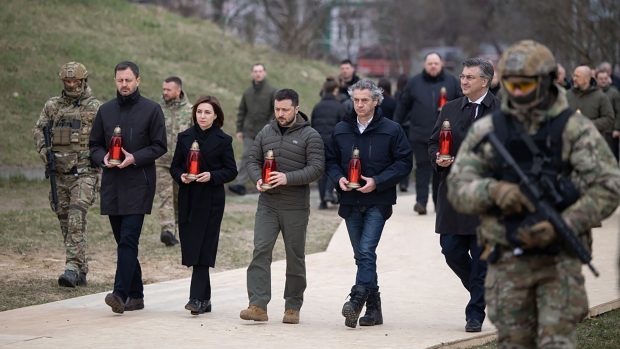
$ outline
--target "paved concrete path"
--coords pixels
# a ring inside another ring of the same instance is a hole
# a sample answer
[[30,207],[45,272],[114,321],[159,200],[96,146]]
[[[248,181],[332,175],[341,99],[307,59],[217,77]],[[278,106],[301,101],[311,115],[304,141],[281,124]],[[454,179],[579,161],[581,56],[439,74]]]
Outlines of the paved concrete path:
[[[189,278],[145,286],[145,310],[116,315],[104,303],[104,293],[96,294],[47,304],[0,312],[0,348],[254,348],[426,348],[466,339],[483,337],[494,333],[494,328],[487,320],[480,335],[464,333],[464,308],[468,297],[457,278],[445,264],[434,229],[435,214],[420,216],[413,214],[414,194],[400,196],[392,217],[386,225],[378,251],[379,279],[383,302],[384,326],[346,328],[340,310],[354,280],[355,268],[345,226],[341,223],[326,252],[307,256],[308,286],[299,326],[282,324],[283,302],[282,297],[285,265],[283,261],[272,263],[273,297],[268,310],[270,321],[265,323],[246,322],[238,318],[239,311],[247,306],[245,268],[212,274],[213,313],[193,317],[184,308],[189,290]],[[601,278],[595,278],[584,268],[591,307],[618,300],[618,232],[620,214],[616,213],[594,232],[594,263],[601,273]]]

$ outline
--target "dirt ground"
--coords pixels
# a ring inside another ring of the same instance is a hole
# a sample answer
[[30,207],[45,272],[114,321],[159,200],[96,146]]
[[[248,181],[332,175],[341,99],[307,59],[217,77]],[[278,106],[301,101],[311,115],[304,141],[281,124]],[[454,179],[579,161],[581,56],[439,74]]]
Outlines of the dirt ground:
[[[98,215],[98,206],[94,206],[88,213],[88,256],[89,262],[88,287],[73,289],[59,288],[56,280],[64,269],[64,247],[57,220],[47,202],[48,182],[40,181],[13,181],[1,180],[0,187],[0,311],[29,305],[58,300],[112,289],[116,263],[116,248],[107,217]],[[222,226],[215,272],[248,266],[251,257],[253,242],[253,223],[258,195],[235,196],[231,194],[227,198],[226,211]],[[145,284],[190,277],[191,270],[181,265],[180,246],[166,247],[159,241],[159,228],[156,215],[148,215],[145,220],[140,243],[140,260]],[[307,254],[324,251],[341,220],[337,215],[336,206],[326,210],[317,210],[318,198],[311,197],[312,206],[307,235]],[[280,237],[274,250],[274,260],[284,259],[283,243]]]

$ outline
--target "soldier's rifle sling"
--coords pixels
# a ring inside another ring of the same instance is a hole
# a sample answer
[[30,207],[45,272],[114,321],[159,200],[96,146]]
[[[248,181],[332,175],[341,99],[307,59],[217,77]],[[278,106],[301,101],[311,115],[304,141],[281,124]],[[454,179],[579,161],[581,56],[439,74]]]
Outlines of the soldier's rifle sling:
[[535,206],[537,213],[552,224],[557,233],[566,243],[566,245],[570,251],[577,255],[581,262],[587,265],[593,274],[598,277],[599,273],[591,263],[592,258],[589,252],[583,245],[576,235],[553,206],[548,203],[543,197],[543,191],[535,184],[530,179],[521,169],[508,151],[494,133],[492,132],[485,137],[509,167],[518,175],[520,182],[520,188]]
[[45,173],[46,177],[50,179],[51,193],[51,204],[53,212],[57,212],[58,206],[58,199],[56,179],[56,164],[55,157],[52,150],[52,121],[50,120],[47,125],[43,129],[44,139],[46,150],[47,160],[46,165],[46,169]]

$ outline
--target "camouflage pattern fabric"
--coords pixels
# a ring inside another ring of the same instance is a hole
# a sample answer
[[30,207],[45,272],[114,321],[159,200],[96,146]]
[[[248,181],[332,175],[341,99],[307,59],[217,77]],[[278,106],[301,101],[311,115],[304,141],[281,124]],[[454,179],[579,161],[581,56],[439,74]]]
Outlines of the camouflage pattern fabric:
[[156,166],[156,206],[158,211],[161,232],[168,231],[176,235],[177,226],[176,222],[178,215],[178,186],[171,178],[169,167],[163,166]]
[[[575,348],[574,326],[583,316],[587,304],[580,264],[577,260],[562,253],[556,256],[532,255],[515,257],[505,252],[496,264],[489,264],[486,281],[489,316],[499,329],[499,348],[528,348],[534,347]],[[582,239],[589,248],[591,240],[591,228],[597,226],[616,209],[620,198],[620,171],[608,146],[591,121],[579,114],[574,114],[569,119],[562,135],[562,159],[573,167],[569,177],[581,194],[580,198],[561,213],[565,221]],[[499,217],[492,214],[495,205],[489,194],[489,185],[497,181],[488,175],[496,170],[497,158],[490,144],[479,142],[489,133],[493,131],[492,117],[488,115],[473,124],[458,153],[448,178],[448,198],[458,212],[479,215],[481,219],[478,235],[480,243],[492,246],[499,246],[502,251],[510,251],[510,245],[506,237],[504,226],[498,222]],[[535,134],[546,119],[556,117],[568,106],[565,91],[554,87],[558,97],[549,109],[531,111],[526,115],[510,107],[507,95],[502,98],[502,111],[515,116],[529,134]],[[562,301],[561,306],[557,306],[557,301]]]
[[65,270],[72,270],[79,274],[81,272],[87,275],[88,271],[88,267],[86,255],[87,239],[87,212],[94,202],[99,181],[98,175],[94,172],[93,174],[73,175],[59,175],[57,178],[57,190],[59,203],[57,213],[60,224],[66,250],[66,261]]
[[584,278],[581,274],[581,262],[577,259],[561,254],[557,256],[540,255],[516,256],[509,252],[504,252],[497,263],[489,265],[485,282],[485,296],[487,303],[489,317],[498,329],[498,348],[576,348],[575,330],[577,323],[587,315],[588,307]]
[[167,102],[162,99],[160,104],[164,113],[167,135],[168,149],[173,150],[168,152],[156,160],[156,173],[157,177],[156,184],[156,204],[161,228],[161,232],[168,231],[176,235],[177,200],[178,186],[173,180],[169,172],[173,154],[176,148],[177,134],[189,128],[192,124],[192,105],[187,98],[184,92],[181,92],[180,99]]
[[87,273],[88,267],[86,258],[87,212],[94,202],[99,183],[98,174],[98,169],[91,167],[88,145],[88,140],[93,121],[101,103],[93,96],[89,87],[85,86],[84,92],[77,98],[70,97],[64,93],[60,96],[49,98],[42,110],[33,130],[36,150],[40,153],[45,151],[43,129],[51,119],[53,126],[53,141],[52,148],[57,164],[57,178],[58,208],[57,213],[66,249],[66,261],[65,270]]

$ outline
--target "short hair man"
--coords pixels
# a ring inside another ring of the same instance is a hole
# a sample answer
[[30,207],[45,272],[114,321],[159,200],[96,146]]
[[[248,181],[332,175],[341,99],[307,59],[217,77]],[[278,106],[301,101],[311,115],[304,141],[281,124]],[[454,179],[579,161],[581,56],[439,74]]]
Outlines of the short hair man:
[[[131,61],[124,61],[116,65],[114,70],[117,96],[100,107],[94,122],[90,136],[89,143],[91,157],[94,162],[101,165],[103,169],[100,199],[101,215],[108,215],[117,246],[117,265],[113,292],[106,295],[105,302],[116,313],[144,309],[142,275],[138,255],[138,245],[145,214],[150,214],[155,193],[156,174],[155,160],[167,152],[167,142],[164,115],[159,104],[141,96],[138,87],[140,83],[139,67]],[[123,161],[117,165],[110,163],[109,145],[117,127],[121,128]]]
[[[276,92],[274,106],[275,119],[263,127],[257,135],[249,155],[248,172],[260,193],[255,217],[253,258],[247,270],[247,285],[249,301],[249,307],[241,311],[240,316],[243,320],[268,321],[267,306],[271,299],[271,282],[270,267],[273,247],[281,231],[286,253],[285,312],[282,322],[290,324],[298,324],[306,283],[305,256],[305,240],[309,214],[309,184],[320,178],[324,170],[324,150],[323,141],[318,132],[311,127],[307,116],[300,111],[298,93],[291,89],[283,89]],[[264,158],[271,151],[277,163],[277,171],[272,171],[267,183],[263,182],[261,175]],[[267,190],[263,189],[263,184],[269,184],[272,188]]]
[[234,193],[240,195],[245,195],[246,191],[245,185],[248,180],[248,175],[247,166],[249,159],[249,155],[253,145],[254,139],[260,130],[273,119],[273,111],[274,105],[273,98],[276,90],[268,84],[266,77],[267,73],[265,67],[262,63],[257,63],[252,66],[252,85],[243,94],[238,109],[236,128],[237,130],[236,137],[238,141],[242,142],[243,146],[242,158],[238,167],[238,174],[233,184],[229,185],[229,190]]
[[620,77],[613,72],[613,68],[611,64],[611,63],[605,61],[605,62],[600,63],[598,67],[597,66],[597,71],[601,71],[602,70],[607,72],[608,73],[611,80],[611,85],[613,86],[620,91]]
[[[160,225],[161,229],[160,234],[160,241],[167,246],[175,246],[178,242],[176,237],[177,231],[177,225],[176,221],[178,205],[177,203],[178,191],[178,185],[174,182],[170,176],[170,166],[173,154],[167,153],[156,160],[157,188],[156,192],[158,201],[157,206]],[[176,76],[170,76],[163,81],[162,86],[162,97],[160,105],[164,113],[167,135],[167,144],[170,149],[175,149],[176,145],[177,135],[191,126],[192,122],[192,105],[183,90],[183,84],[181,79]]]
[[[591,241],[591,228],[598,226],[604,218],[614,212],[620,199],[620,171],[603,139],[590,120],[570,110],[564,92],[553,83],[557,67],[551,51],[542,44],[527,39],[512,45],[503,54],[498,65],[503,94],[501,112],[486,116],[473,124],[462,143],[448,178],[448,198],[458,212],[480,215],[479,240],[490,250],[485,286],[488,315],[498,330],[498,348],[576,347],[575,325],[587,314],[588,306],[581,261],[565,249],[566,244],[560,240],[553,224],[535,214],[535,206],[521,190],[517,170],[504,166],[503,158],[489,140],[489,134],[494,133],[495,138],[513,158],[520,170],[535,183],[546,183],[544,191],[545,198],[577,236],[578,241]],[[548,200],[553,190],[558,195],[558,187],[561,199]],[[537,161],[544,156],[551,161]]]
[[612,82],[608,72],[604,70],[598,70],[595,75],[595,78],[599,87],[606,95],[610,100],[615,117],[614,128],[613,126],[611,147],[617,161],[619,158],[619,145],[618,139],[620,136],[620,93],[615,87],[611,85]]
[[[486,273],[486,262],[479,259],[483,248],[477,244],[476,230],[479,224],[477,216],[461,214],[457,212],[448,200],[447,195],[448,186],[447,177],[455,157],[467,132],[474,121],[483,116],[493,112],[500,108],[500,103],[496,96],[489,91],[494,75],[494,69],[491,63],[479,58],[471,58],[464,61],[460,81],[464,96],[451,101],[442,108],[429,141],[429,157],[435,159],[434,166],[439,182],[437,203],[435,232],[440,234],[440,243],[442,252],[448,265],[459,278],[465,288],[469,293],[470,299],[465,309],[466,324],[464,329],[468,332],[480,332],[485,318],[484,281]],[[452,136],[452,143],[449,152],[450,158],[439,156],[439,134],[445,121],[449,122]]]
[[[353,250],[357,269],[355,283],[350,292],[350,299],[342,307],[342,314],[345,318],[345,326],[356,328],[362,308],[366,305],[366,313],[358,322],[363,326],[381,325],[383,321],[376,265],[376,251],[385,223],[392,213],[392,207],[396,202],[396,186],[412,169],[411,147],[401,126],[382,116],[379,106],[383,99],[382,90],[370,80],[361,80],[350,87],[349,92],[353,102],[354,110],[347,118],[336,125],[327,146],[326,157],[327,171],[332,180],[338,183],[337,187],[341,194],[339,214],[345,221]],[[361,181],[355,190],[349,180],[348,165],[355,152],[361,163]]]
[[[78,62],[68,62],[61,67],[59,77],[63,84],[63,90],[60,96],[50,98],[45,104],[33,131],[37,150],[46,165],[51,159],[46,158],[50,150],[56,160],[56,169],[57,187],[51,189],[57,191],[58,203],[52,203],[52,208],[55,212],[59,221],[66,251],[65,272],[57,278],[59,286],[67,287],[86,286],[88,269],[86,253],[87,221],[87,212],[94,202],[98,180],[98,167],[93,168],[88,149],[88,139],[94,118],[101,103],[93,95],[87,83],[88,73],[85,66]],[[51,149],[46,148],[44,133],[46,126],[52,132]]]
[[[416,184],[416,203],[413,210],[422,216],[428,212],[426,208],[429,194],[429,183],[433,182],[433,200],[436,205],[436,197],[437,181],[433,173],[431,162],[428,156],[428,140],[432,133],[442,103],[452,100],[462,95],[459,82],[455,77],[444,71],[443,66],[443,61],[438,53],[432,52],[425,56],[423,71],[410,79],[402,93],[394,115],[394,121],[403,124],[409,121],[409,138],[416,162],[415,172]],[[441,91],[445,90],[445,96]]]
[[567,97],[569,105],[572,109],[578,111],[591,120],[612,149],[612,132],[615,121],[615,115],[611,103],[603,91],[596,86],[592,77],[592,70],[587,66],[579,66],[574,70],[573,77],[573,87],[567,93]]

